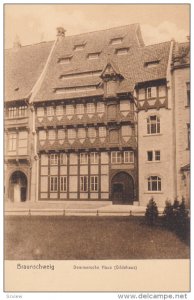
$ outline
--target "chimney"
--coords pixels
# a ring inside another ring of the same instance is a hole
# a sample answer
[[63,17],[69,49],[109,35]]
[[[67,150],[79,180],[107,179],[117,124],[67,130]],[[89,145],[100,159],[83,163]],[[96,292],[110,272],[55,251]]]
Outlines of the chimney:
[[14,40],[13,47],[13,48],[15,51],[19,50],[22,46],[19,38],[17,34]]
[[57,38],[58,40],[62,40],[65,36],[65,34],[66,30],[62,27],[57,27]]

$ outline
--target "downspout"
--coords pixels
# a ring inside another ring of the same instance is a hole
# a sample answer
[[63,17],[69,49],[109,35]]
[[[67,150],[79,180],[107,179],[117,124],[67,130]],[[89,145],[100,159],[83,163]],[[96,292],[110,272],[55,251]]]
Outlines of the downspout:
[[136,162],[137,166],[136,164],[137,172],[137,179],[136,196],[136,200],[138,203],[138,205],[140,205],[139,196],[139,154],[138,137],[139,139],[138,130],[138,103],[135,87],[134,88],[133,92],[134,108],[135,130],[137,141],[136,156],[137,154]]
[[[177,168],[176,159],[177,161],[176,154],[176,125],[175,106],[175,86],[173,70],[172,65],[172,59],[174,43],[174,40],[171,40],[171,42],[169,54],[169,58],[168,63],[166,76],[167,80],[168,96],[168,109],[171,109],[172,111],[172,136],[173,134],[172,143],[173,141],[172,148],[172,161],[173,159],[172,168],[172,174],[174,178],[174,182],[173,193],[174,199],[177,195]],[[170,99],[170,104],[169,102]]]
[[57,38],[54,42],[48,57],[42,72],[39,77],[32,89],[29,95],[30,95],[29,99],[29,103],[31,107],[32,115],[32,131],[34,142],[34,160],[36,163],[36,182],[35,201],[38,201],[39,192],[38,194],[39,188],[39,158],[37,150],[37,134],[35,124],[35,113],[34,100],[37,93],[38,92],[45,77],[48,67],[49,64],[54,50],[57,42]]

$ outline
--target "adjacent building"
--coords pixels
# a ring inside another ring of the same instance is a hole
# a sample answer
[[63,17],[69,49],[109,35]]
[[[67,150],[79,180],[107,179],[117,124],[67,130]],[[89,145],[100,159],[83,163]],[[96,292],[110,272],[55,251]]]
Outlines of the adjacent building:
[[[139,24],[135,24],[67,37],[62,27],[57,29],[57,38],[55,42],[48,42],[22,47],[17,43],[13,49],[6,50],[5,57],[5,133],[6,139],[5,162],[5,200],[11,202],[31,201],[35,202],[42,201],[111,201],[116,204],[146,205],[152,195],[159,206],[164,206],[166,199],[173,199],[177,196],[189,198],[189,145],[186,149],[183,145],[189,137],[189,108],[182,104],[183,98],[189,102],[189,44],[184,44],[187,53],[184,64],[179,57],[182,45],[172,41],[148,46],[144,45]],[[188,131],[180,131],[183,125]],[[184,120],[179,114],[184,114]]]
[[175,43],[173,51],[172,66],[173,95],[174,102],[173,104],[174,120],[173,118],[174,138],[174,143],[175,147],[174,152],[175,164],[175,168],[174,172],[176,175],[175,181],[176,183],[176,193],[179,197],[183,196],[186,200],[189,206],[190,190],[190,46],[189,42],[185,43]]

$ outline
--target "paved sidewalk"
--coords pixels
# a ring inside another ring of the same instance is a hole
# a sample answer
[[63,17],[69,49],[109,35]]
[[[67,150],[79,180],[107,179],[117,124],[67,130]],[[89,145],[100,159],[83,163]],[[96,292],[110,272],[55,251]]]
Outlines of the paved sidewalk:
[[[5,203],[5,215],[58,215],[71,216],[75,215],[80,216],[84,216],[88,215],[95,216],[118,216],[141,215],[145,214],[146,207],[133,205],[114,205],[109,201],[77,201],[53,202],[46,202],[40,201],[42,202],[36,202],[14,203],[15,204],[9,203]],[[163,209],[159,207],[159,212],[162,213]]]

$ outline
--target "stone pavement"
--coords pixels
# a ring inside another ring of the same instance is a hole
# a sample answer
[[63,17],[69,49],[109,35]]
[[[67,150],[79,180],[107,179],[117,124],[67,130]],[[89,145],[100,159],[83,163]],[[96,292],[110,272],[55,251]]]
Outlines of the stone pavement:
[[[32,202],[28,202],[20,203],[5,203],[4,212],[5,210],[5,215],[44,215],[49,216],[47,215],[81,216],[121,216],[138,215],[140,216],[145,214],[146,207],[134,205],[114,205],[109,201],[76,201],[52,202],[43,202],[45,201],[37,202]],[[159,213],[163,213],[163,208],[159,208]]]

